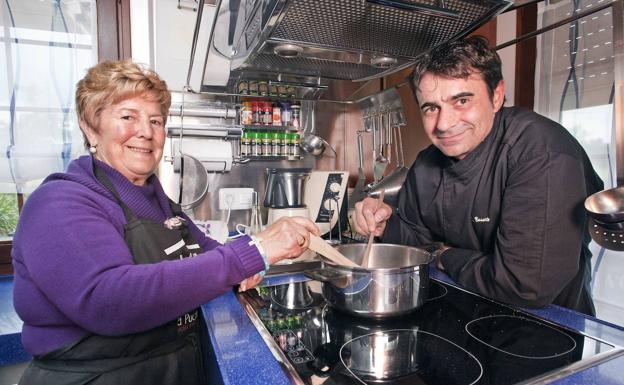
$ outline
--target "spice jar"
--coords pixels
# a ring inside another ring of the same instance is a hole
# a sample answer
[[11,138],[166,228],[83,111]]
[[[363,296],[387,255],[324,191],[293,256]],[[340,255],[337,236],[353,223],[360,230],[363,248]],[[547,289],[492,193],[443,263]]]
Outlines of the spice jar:
[[265,131],[261,133],[262,151],[262,155],[265,156],[270,156],[271,154],[271,140],[270,135],[268,131]]
[[238,85],[238,93],[242,95],[248,95],[249,93],[249,85],[247,81],[245,80],[241,80]]
[[240,124],[245,125],[249,125],[253,124],[252,102],[243,102],[242,106],[240,110]]
[[296,157],[300,156],[300,136],[298,133],[294,133],[292,137],[291,143],[290,148],[291,146],[291,155],[296,156]]
[[261,108],[259,102],[260,101],[252,101],[252,124],[262,124],[261,117]]
[[282,125],[287,126],[291,125],[292,117],[292,113],[290,103],[286,102],[282,102],[281,105],[281,117]]
[[250,141],[250,134],[248,130],[244,130],[241,135],[241,139],[240,154],[241,156],[245,156],[250,155],[251,150]]
[[262,81],[258,82],[258,92],[260,96],[268,96],[268,91],[269,91],[268,87],[268,83],[265,81]]
[[259,136],[259,132],[253,130],[250,134],[251,155],[255,156],[259,156],[262,155],[262,145],[261,140]]
[[272,96],[278,96],[278,86],[274,84],[269,84],[269,95]]
[[250,81],[248,82],[248,86],[249,94],[252,95],[258,95],[258,83],[254,81]]
[[291,107],[292,112],[291,125],[294,127],[300,127],[301,121],[301,106],[297,103],[295,101]]
[[273,110],[272,103],[270,102],[262,102],[262,124],[266,125],[270,125],[272,124],[273,116]]
[[279,97],[280,97],[284,98],[288,96],[287,91],[287,87],[283,85],[280,85],[276,88],[278,88],[278,93]]
[[277,132],[272,132],[271,135],[271,155],[274,156],[279,156],[281,155],[280,150],[281,152],[279,133]]
[[272,125],[276,126],[280,126],[282,125],[282,121],[281,108],[279,103],[275,102],[272,106]]

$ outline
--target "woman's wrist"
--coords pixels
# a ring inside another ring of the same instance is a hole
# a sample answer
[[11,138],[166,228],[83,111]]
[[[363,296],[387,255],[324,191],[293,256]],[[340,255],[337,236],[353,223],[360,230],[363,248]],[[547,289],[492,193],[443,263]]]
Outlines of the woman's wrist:
[[264,263],[265,269],[259,274],[263,275],[267,272],[270,266],[268,256],[265,251],[261,244],[262,240],[259,236],[252,235],[250,236],[251,240],[249,243],[250,247],[251,245],[255,246],[262,258]]

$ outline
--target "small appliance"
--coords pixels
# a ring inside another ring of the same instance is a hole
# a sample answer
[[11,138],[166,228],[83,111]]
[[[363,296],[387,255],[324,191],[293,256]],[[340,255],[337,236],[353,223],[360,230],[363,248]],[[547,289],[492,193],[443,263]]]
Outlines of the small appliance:
[[346,217],[347,211],[345,200],[349,173],[346,171],[312,171],[305,187],[304,201],[309,213],[309,217],[319,228],[322,235],[328,236],[339,233],[338,227],[344,230],[346,226]]
[[309,213],[304,201],[305,185],[310,176],[311,169],[303,168],[269,168],[267,171],[267,181],[264,201],[264,205],[268,210],[267,224],[271,224],[281,217],[285,217],[299,216],[308,217]]

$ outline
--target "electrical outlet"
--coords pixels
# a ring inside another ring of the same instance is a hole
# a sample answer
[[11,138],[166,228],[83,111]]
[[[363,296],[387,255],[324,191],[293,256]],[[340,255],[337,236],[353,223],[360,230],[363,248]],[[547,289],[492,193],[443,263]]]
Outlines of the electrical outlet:
[[227,210],[228,208],[231,210],[246,210],[252,208],[254,188],[220,188],[219,191],[219,210]]

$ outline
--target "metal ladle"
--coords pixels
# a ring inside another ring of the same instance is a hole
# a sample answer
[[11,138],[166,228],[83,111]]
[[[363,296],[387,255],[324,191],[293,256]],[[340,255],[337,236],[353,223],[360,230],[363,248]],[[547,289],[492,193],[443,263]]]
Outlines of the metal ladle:
[[[304,137],[299,146],[307,153],[316,156],[320,156],[325,152],[326,146],[330,148],[337,158],[337,153],[335,149],[324,139],[316,135],[315,134],[316,127],[315,124],[316,106],[315,104],[312,110],[309,115],[311,121],[310,128],[308,132]],[[308,117],[306,115],[306,122],[308,121]]]

